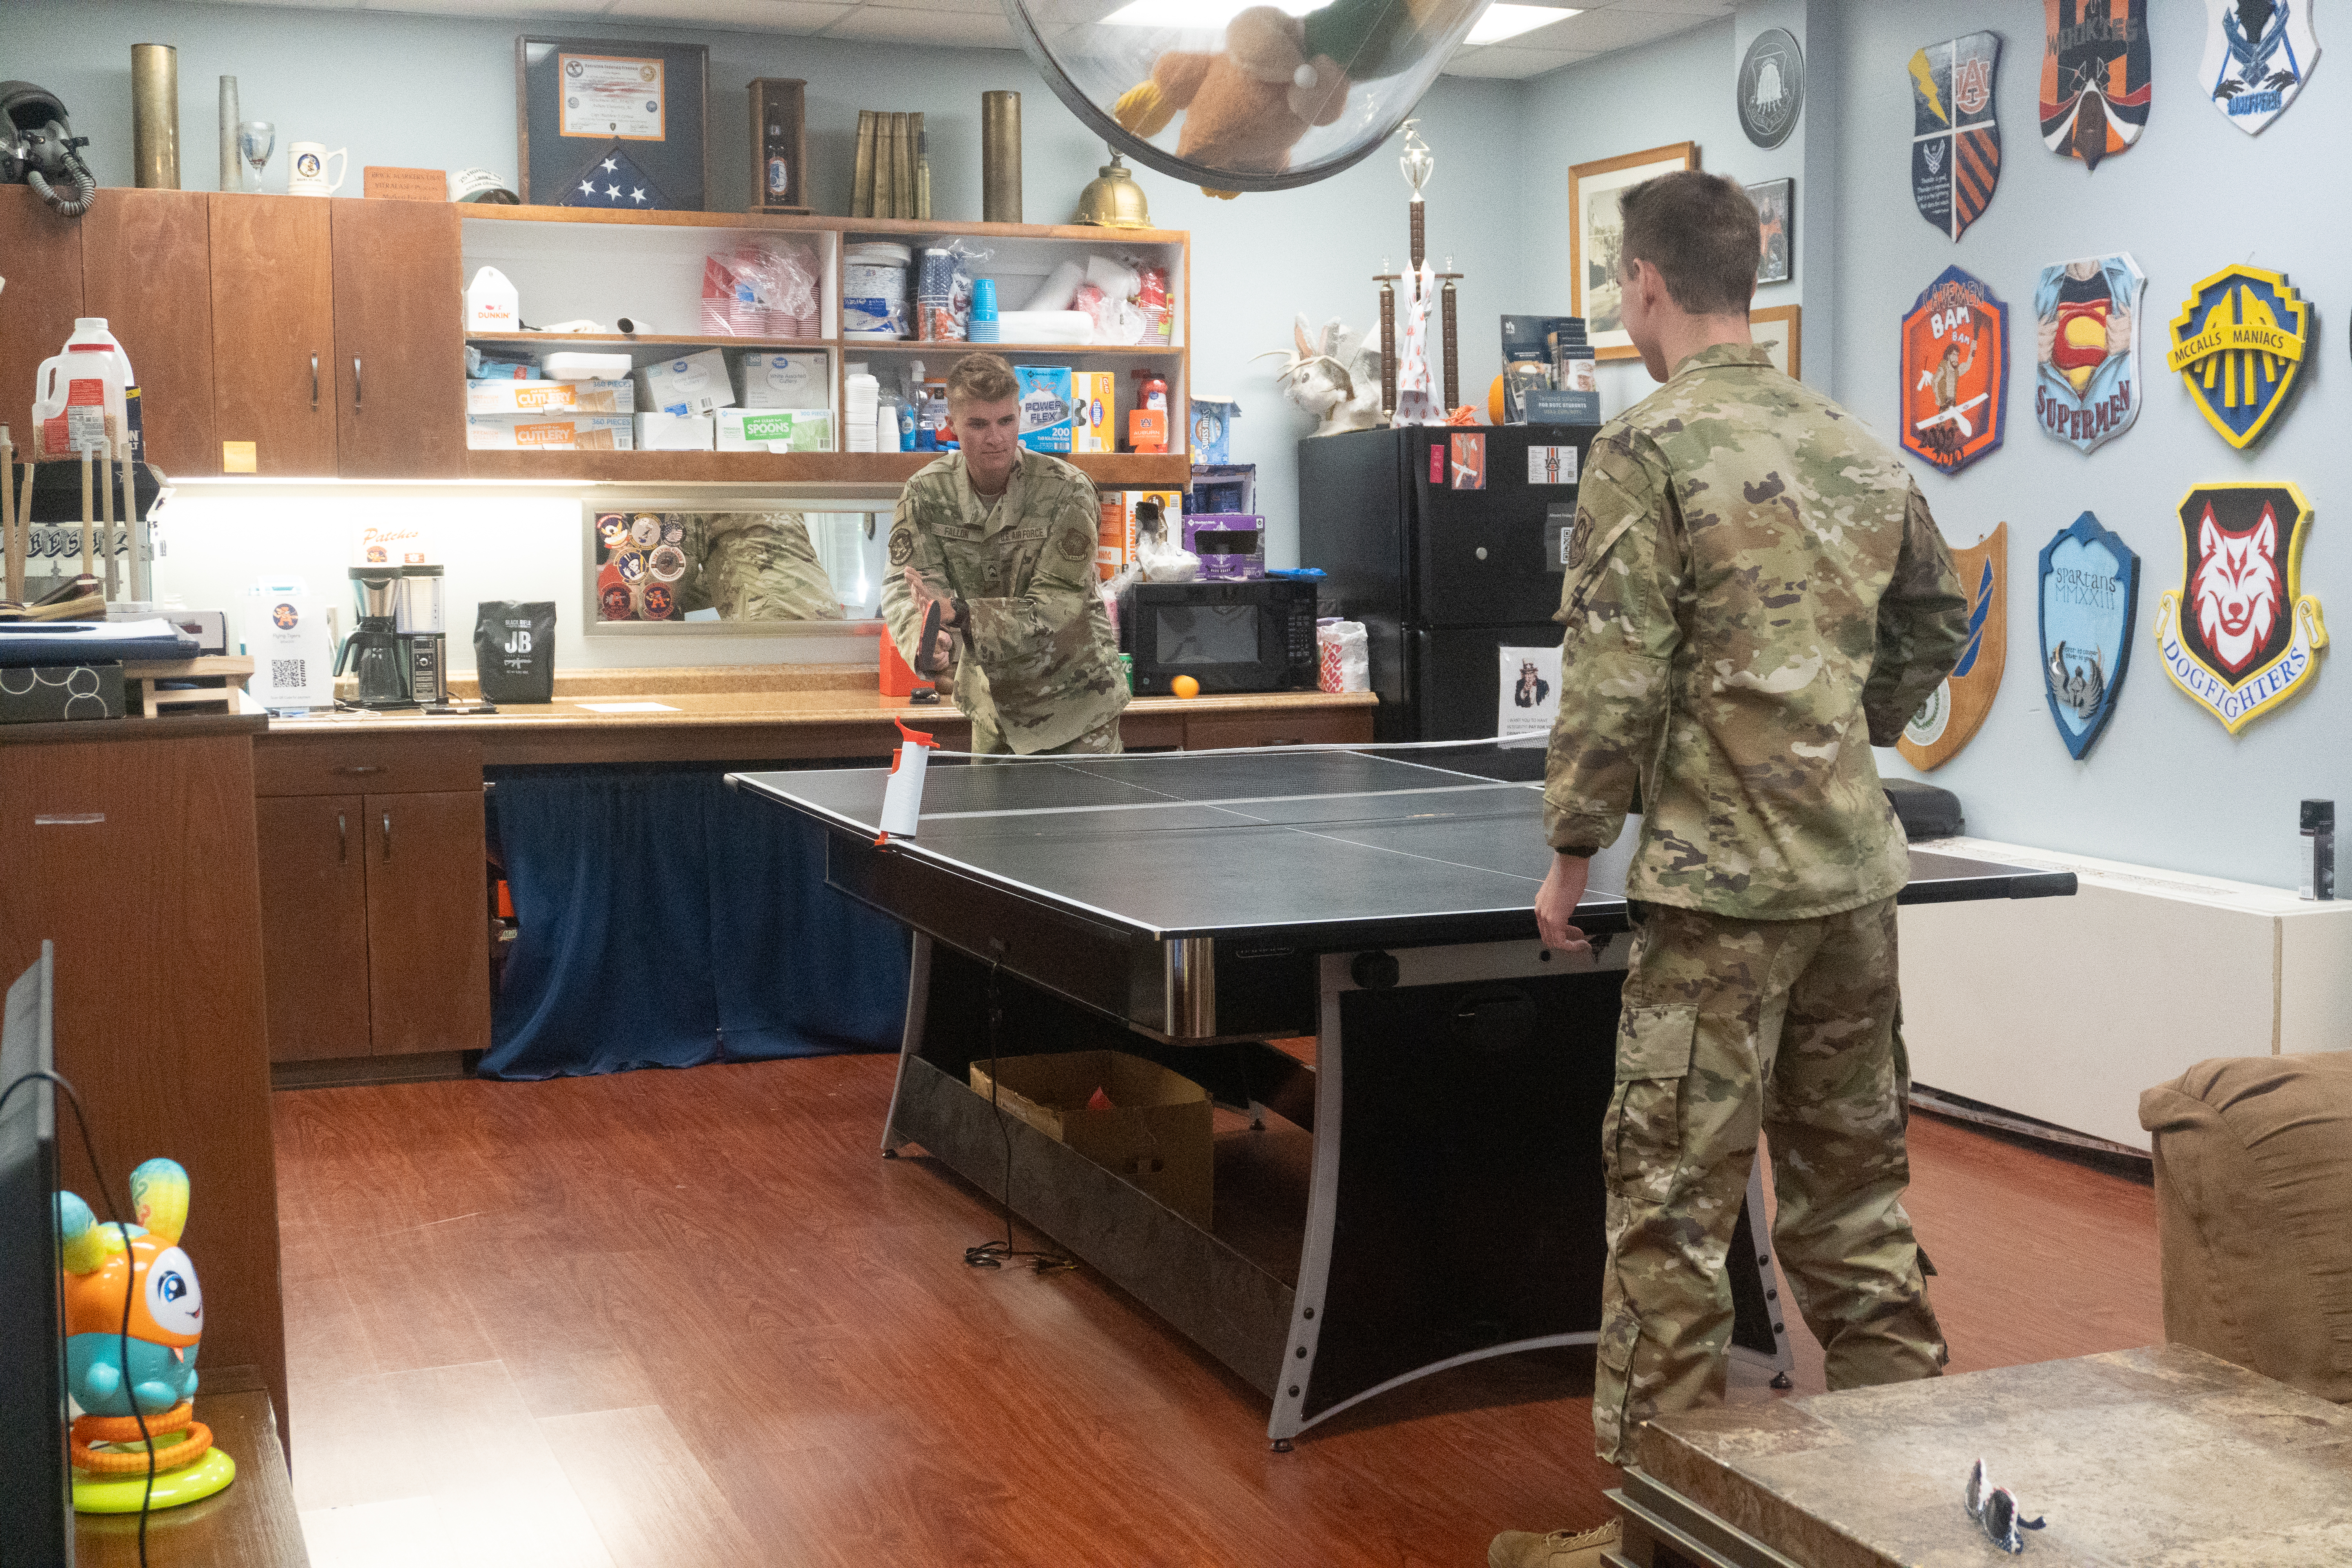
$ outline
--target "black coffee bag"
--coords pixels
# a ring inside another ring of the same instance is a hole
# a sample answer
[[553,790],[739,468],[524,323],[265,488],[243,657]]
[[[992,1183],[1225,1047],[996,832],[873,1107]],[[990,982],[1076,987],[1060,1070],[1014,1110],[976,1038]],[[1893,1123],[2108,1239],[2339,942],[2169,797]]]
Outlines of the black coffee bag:
[[551,702],[553,694],[556,607],[553,602],[489,601],[478,603],[474,641],[477,669],[482,699],[493,704]]

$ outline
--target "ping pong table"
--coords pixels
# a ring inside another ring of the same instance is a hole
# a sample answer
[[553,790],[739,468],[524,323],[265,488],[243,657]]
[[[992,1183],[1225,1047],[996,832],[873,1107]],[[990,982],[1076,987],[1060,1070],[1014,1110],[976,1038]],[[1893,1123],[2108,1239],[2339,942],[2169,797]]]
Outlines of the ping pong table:
[[[1596,859],[1578,918],[1593,951],[1559,954],[1539,943],[1530,905],[1551,855],[1541,836],[1540,749],[1363,747],[1028,759],[929,768],[916,835],[877,843],[888,769],[733,773],[729,782],[824,825],[828,883],[909,926],[915,945],[906,1027],[883,1150],[919,1144],[1117,1283],[1273,1400],[1268,1433],[1278,1449],[1307,1426],[1412,1378],[1485,1356],[1596,1340],[1605,1252],[1600,1126],[1613,1087],[1616,1018],[1633,915],[1622,890],[1635,831]],[[1303,1211],[1276,1217],[1280,1258],[1269,1257],[1263,1216],[1218,1212],[1206,1229],[1022,1121],[997,1118],[966,1076],[1001,1047],[1004,1057],[1106,1048],[1150,1057],[1256,1114],[1274,1105],[1313,1136]],[[1757,1172],[1752,1174],[1731,1273],[1734,1355],[1784,1373],[1791,1364]],[[2074,877],[1915,850],[1904,903],[2069,895]],[[1310,1034],[1318,1042],[1311,1070],[1266,1041]]]

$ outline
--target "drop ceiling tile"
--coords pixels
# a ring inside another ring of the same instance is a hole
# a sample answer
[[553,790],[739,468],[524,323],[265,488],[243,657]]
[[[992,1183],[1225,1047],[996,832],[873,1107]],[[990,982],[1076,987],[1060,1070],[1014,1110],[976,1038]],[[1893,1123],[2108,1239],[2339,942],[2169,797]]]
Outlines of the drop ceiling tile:
[[1003,9],[1001,0],[866,0],[866,5],[874,8],[918,10],[953,13],[982,14],[1003,16]]
[[1503,44],[1459,51],[1444,68],[1449,75],[1505,79],[1526,79],[1592,57],[1592,53],[1554,49],[1514,48]]
[[849,15],[853,7],[849,5],[813,3],[809,0],[608,0],[611,8],[604,14],[614,19],[660,19],[738,30],[772,31],[795,34],[813,34]]
[[1685,13],[1639,12],[1619,7],[1587,12],[1522,36],[1523,47],[1595,53],[1632,47],[1703,25],[1708,17]]
[[[523,0],[519,4],[499,5],[500,16],[524,20],[577,18],[600,16],[605,11],[611,0]],[[485,13],[478,0],[361,0],[360,8],[369,11],[478,18]]]
[[1010,26],[1001,11],[985,15],[864,5],[828,28],[824,36],[932,46],[1012,48],[1017,47]]

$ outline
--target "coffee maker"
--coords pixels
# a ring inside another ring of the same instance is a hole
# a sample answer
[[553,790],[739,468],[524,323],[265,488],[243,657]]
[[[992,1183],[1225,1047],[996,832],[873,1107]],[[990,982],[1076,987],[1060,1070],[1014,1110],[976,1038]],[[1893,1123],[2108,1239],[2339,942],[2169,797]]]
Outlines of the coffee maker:
[[418,705],[432,707],[448,700],[445,679],[446,639],[443,615],[444,566],[412,563],[401,566],[395,620],[411,695]]
[[397,607],[403,575],[399,565],[381,564],[349,568],[357,603],[358,626],[346,639],[337,659],[336,675],[342,675],[348,663],[358,679],[356,706],[374,710],[415,707],[404,647],[396,630]]

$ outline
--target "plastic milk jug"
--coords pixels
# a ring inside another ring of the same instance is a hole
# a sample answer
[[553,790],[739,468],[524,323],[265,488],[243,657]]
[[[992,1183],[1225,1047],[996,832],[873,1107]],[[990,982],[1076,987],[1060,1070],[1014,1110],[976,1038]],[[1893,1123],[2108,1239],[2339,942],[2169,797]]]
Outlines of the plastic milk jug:
[[467,331],[510,333],[520,331],[518,292],[514,285],[496,268],[486,266],[478,269],[466,290],[466,327]]
[[118,438],[131,433],[125,393],[135,382],[128,356],[108,330],[104,318],[78,318],[63,352],[44,361],[37,371],[33,416],[38,457],[46,459],[66,458],[85,450],[104,454],[106,447],[106,421],[111,417]]

